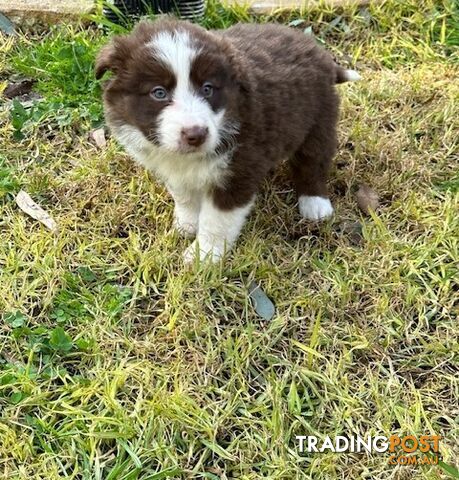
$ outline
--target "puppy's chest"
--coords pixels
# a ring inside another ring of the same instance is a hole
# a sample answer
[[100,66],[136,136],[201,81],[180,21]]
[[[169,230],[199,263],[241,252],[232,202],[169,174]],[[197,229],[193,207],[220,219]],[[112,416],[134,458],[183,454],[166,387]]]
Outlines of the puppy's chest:
[[227,156],[221,156],[208,158],[199,156],[187,155],[186,156],[160,152],[152,152],[152,154],[139,159],[141,163],[154,172],[161,180],[177,189],[206,191],[214,186],[220,186],[224,184],[228,171],[228,166],[229,160]]
[[114,126],[113,131],[116,137],[134,159],[159,177],[162,181],[178,190],[194,190],[203,191],[208,190],[214,186],[219,186],[223,185],[230,170],[231,155],[227,153],[217,156],[207,156],[192,153],[185,155],[169,152],[148,142],[138,129],[130,126]]

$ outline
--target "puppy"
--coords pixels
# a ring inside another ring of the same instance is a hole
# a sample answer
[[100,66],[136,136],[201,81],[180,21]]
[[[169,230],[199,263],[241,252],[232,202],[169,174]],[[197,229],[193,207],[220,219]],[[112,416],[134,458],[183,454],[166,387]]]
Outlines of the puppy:
[[185,260],[190,261],[196,255],[216,261],[234,244],[252,207],[259,186],[269,171],[283,159],[289,159],[299,202],[299,211],[304,218],[317,221],[332,216],[333,209],[327,194],[327,174],[337,146],[336,131],[339,101],[334,84],[360,78],[356,72],[342,69],[312,37],[285,26],[240,24],[223,31],[209,31],[190,23],[169,18],[153,22],[141,22],[130,35],[116,37],[102,49],[97,59],[95,73],[99,79],[109,70],[114,74],[104,85],[104,100],[106,120],[113,134],[135,160],[152,171],[163,181],[175,201],[174,224],[180,233],[197,238],[184,253]]

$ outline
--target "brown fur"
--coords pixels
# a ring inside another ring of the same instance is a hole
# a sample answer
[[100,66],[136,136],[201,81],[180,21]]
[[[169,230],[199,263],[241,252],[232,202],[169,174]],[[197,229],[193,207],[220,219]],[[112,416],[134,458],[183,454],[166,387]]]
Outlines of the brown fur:
[[194,62],[191,74],[191,81],[197,86],[210,77],[217,89],[211,101],[212,108],[216,110],[224,106],[229,118],[239,122],[240,126],[236,148],[229,166],[230,174],[224,186],[215,185],[211,193],[217,206],[224,210],[247,204],[253,197],[264,177],[279,161],[289,158],[294,180],[299,195],[327,196],[326,181],[330,165],[336,150],[336,128],[339,101],[334,84],[347,80],[345,74],[326,51],[317,45],[313,38],[293,29],[277,25],[237,25],[224,31],[208,32],[198,26],[172,20],[161,20],[153,23],[145,22],[140,24],[131,35],[116,38],[100,52],[96,66],[96,74],[99,78],[109,69],[117,75],[107,82],[104,95],[108,122],[114,124],[130,123],[140,128],[154,143],[154,120],[164,104],[153,105],[146,100],[152,84],[167,85],[175,80],[165,68],[153,59],[146,45],[156,32],[179,27],[187,29],[195,42],[202,47],[202,52]]

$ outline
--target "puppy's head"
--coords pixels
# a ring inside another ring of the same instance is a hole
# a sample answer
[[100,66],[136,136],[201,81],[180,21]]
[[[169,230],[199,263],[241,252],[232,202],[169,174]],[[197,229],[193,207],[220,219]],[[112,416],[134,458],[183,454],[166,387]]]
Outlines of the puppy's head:
[[96,64],[96,77],[100,79],[107,70],[114,73],[105,85],[104,99],[108,121],[114,128],[127,125],[137,128],[152,143],[167,150],[183,154],[192,152],[213,153],[222,143],[230,130],[234,133],[237,97],[243,83],[237,60],[227,44],[217,36],[189,23],[170,20],[152,22],[142,22],[130,35],[117,37],[100,52]]

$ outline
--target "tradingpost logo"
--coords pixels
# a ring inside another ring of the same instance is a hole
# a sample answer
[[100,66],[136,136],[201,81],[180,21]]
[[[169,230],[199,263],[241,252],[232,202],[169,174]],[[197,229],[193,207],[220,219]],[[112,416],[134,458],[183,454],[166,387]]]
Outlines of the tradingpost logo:
[[388,463],[392,465],[438,465],[439,457],[439,444],[442,437],[434,435],[425,435],[417,436],[413,435],[401,436],[394,435],[388,436],[369,436],[365,437],[357,436],[337,436],[333,438],[327,436],[323,441],[316,436],[304,436],[298,435],[296,439],[299,445],[299,451],[302,453],[344,452],[353,453],[365,452],[390,453]]

